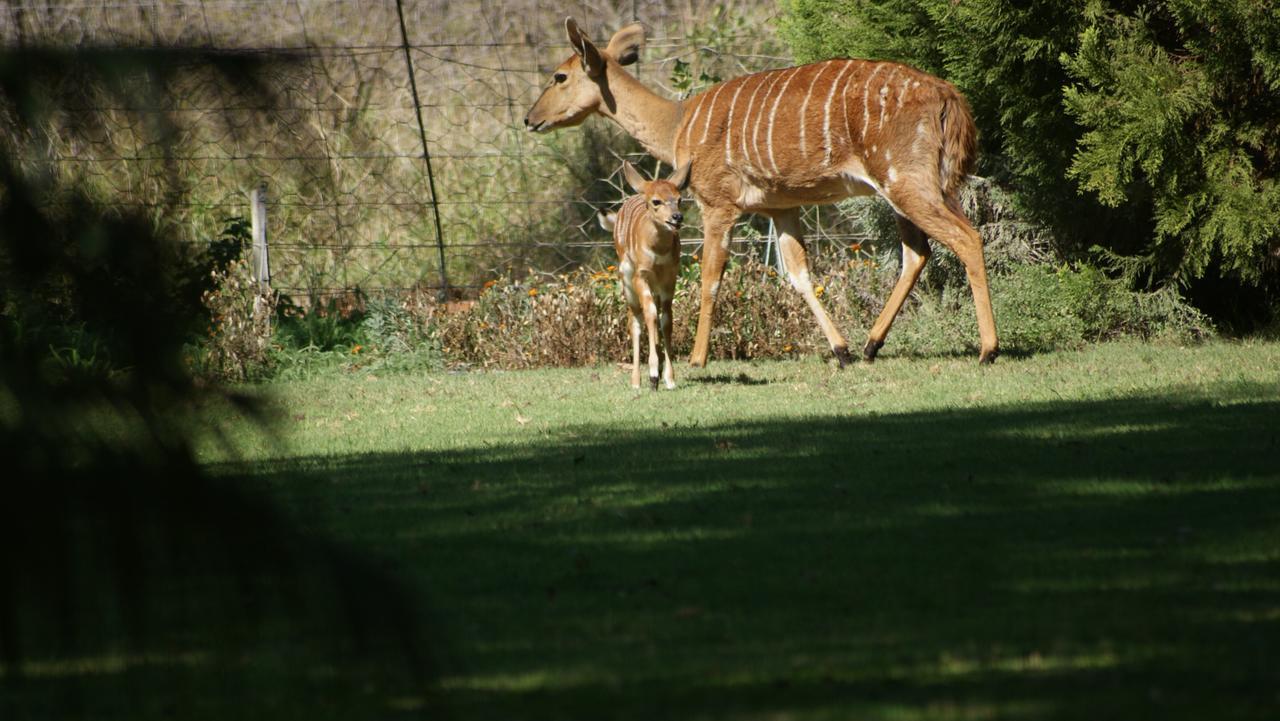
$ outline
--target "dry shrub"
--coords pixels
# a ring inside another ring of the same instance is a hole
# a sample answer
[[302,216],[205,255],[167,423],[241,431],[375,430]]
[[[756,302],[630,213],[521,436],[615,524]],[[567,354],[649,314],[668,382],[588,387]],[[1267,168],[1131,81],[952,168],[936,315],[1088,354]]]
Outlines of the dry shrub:
[[[512,369],[552,366],[579,366],[631,360],[626,309],[613,265],[605,269],[573,271],[547,283],[492,281],[474,305],[450,313],[442,306],[433,306],[431,322],[444,357],[454,364]],[[805,353],[826,352],[826,343],[802,297],[774,269],[751,257],[731,263],[721,284],[712,339],[712,357],[718,359],[783,358]],[[814,270],[822,298],[835,322],[853,338],[873,320],[896,277],[896,269],[866,256],[857,256],[825,270]],[[676,356],[690,353],[700,305],[699,291],[700,265],[687,261],[678,280],[673,307],[673,343]]]
[[432,321],[441,351],[450,362],[477,366],[516,369],[544,366],[578,366],[595,364],[609,359],[626,343],[625,309],[611,272],[581,270],[559,276],[556,281],[540,284],[531,281],[491,280],[474,305],[451,312],[446,306],[434,306]]
[[247,259],[239,259],[220,270],[213,270],[214,289],[203,294],[202,300],[210,315],[209,337],[203,345],[203,368],[197,369],[205,375],[228,380],[246,380],[258,375],[267,368],[272,334],[269,320],[275,315],[277,300],[275,293],[259,296],[251,277]]
[[[429,321],[447,364],[514,369],[631,361],[627,317],[613,266],[601,271],[578,270],[541,285],[510,281],[493,282],[473,305],[450,312],[434,306]],[[1038,353],[1122,337],[1193,342],[1213,335],[1212,324],[1171,290],[1142,294],[1092,268],[1022,263],[992,274],[992,291],[1004,349],[1012,353]],[[829,354],[827,343],[804,300],[777,271],[753,258],[734,259],[721,284],[711,342],[711,358],[745,360]],[[855,356],[898,278],[898,253],[889,251],[874,258],[858,251],[814,258],[812,277],[829,315],[848,340]],[[936,283],[930,287],[919,286],[907,300],[890,336],[890,353],[909,356],[976,353],[977,329],[968,282]],[[693,260],[685,263],[675,291],[673,353],[686,358],[691,349],[699,311],[700,265]]]

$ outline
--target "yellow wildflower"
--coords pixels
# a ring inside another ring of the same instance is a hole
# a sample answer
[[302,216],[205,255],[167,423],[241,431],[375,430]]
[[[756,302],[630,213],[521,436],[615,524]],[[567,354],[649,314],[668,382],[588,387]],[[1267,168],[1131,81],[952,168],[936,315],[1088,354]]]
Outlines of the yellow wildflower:
[[530,288],[528,292],[529,297],[534,297],[538,295],[539,292],[537,288]]

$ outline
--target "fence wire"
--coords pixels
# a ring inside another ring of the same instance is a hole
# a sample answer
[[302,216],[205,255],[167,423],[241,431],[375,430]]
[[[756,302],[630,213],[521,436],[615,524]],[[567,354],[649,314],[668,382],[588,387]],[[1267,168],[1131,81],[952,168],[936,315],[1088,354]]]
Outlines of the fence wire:
[[[637,17],[650,28],[643,62],[635,67],[642,80],[673,98],[712,80],[789,64],[765,23],[747,21],[768,16],[770,4],[745,4],[734,24],[711,3],[642,1],[591,3],[532,0],[498,3],[403,0],[403,35],[396,0],[222,0],[38,2],[12,0],[0,8],[0,43],[6,48],[190,48],[288,60],[273,67],[271,102],[265,103],[194,67],[171,86],[127,103],[87,88],[71,93],[46,149],[66,177],[94,190],[105,204],[149,212],[193,243],[208,242],[249,211],[248,192],[265,182],[269,197],[268,226],[275,289],[307,300],[359,290],[367,294],[425,291],[467,294],[491,278],[561,273],[584,263],[607,263],[612,243],[595,221],[596,211],[616,206],[625,194],[619,171],[624,156],[654,175],[658,165],[606,120],[591,120],[581,129],[534,136],[523,131],[522,118],[551,68],[569,54],[562,22],[571,14],[604,43],[610,32]],[[830,206],[805,213],[811,252],[844,249],[867,238],[861,215]],[[767,254],[768,221],[747,218],[736,232],[735,252]],[[699,222],[686,227],[686,248],[695,253],[701,242]]]

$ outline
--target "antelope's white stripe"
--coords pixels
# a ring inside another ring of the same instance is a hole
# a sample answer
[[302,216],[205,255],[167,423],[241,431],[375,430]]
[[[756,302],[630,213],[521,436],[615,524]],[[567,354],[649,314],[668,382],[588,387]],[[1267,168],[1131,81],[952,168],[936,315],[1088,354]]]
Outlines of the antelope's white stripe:
[[831,160],[832,145],[830,134],[830,111],[835,92],[841,78],[852,67],[852,63],[845,62],[840,72],[832,82],[825,105],[824,112],[823,137],[824,137],[824,164],[829,165]]
[[709,129],[715,110],[716,103],[718,96],[725,86],[725,83],[719,84],[711,98],[710,104],[699,143],[704,143],[708,136]]
[[842,102],[842,114],[844,119],[845,139],[849,143],[851,152],[853,143],[847,105],[848,93],[848,86],[855,76],[852,73],[846,78],[844,89],[840,91]]
[[747,133],[751,118],[751,112],[756,98],[761,88],[764,84],[764,79],[763,75],[752,76],[752,79],[757,81],[755,89],[751,95],[746,111],[743,116],[742,127],[742,134],[740,144],[742,152],[744,164],[749,167],[753,164],[747,150]]
[[732,165],[731,137],[732,123],[737,99],[746,82],[739,82],[731,99],[727,118],[725,124],[725,160],[727,165]]
[[763,168],[763,155],[760,153],[758,145],[758,138],[762,121],[765,119],[766,115],[763,111],[767,105],[769,97],[778,82],[786,73],[782,72],[776,72],[774,78],[764,96],[762,102],[760,109],[757,113],[757,119],[752,134],[752,148],[755,153],[757,165]]
[[699,97],[694,107],[694,112],[685,127],[684,142],[686,146],[690,145],[692,131],[701,112],[706,100],[705,94]]
[[883,64],[877,64],[875,68],[868,77],[864,85],[863,102],[864,104],[863,123],[861,131],[861,139],[865,144],[867,130],[869,125],[870,118],[869,103],[870,98],[869,91],[870,86],[875,77],[883,68]]
[[888,107],[888,96],[889,86],[887,83],[882,86],[878,94],[880,102],[880,110],[878,124],[878,130],[882,130],[886,118],[886,114]]
[[766,137],[766,144],[770,163],[775,173],[779,172],[779,168],[774,157],[772,139],[776,115],[780,102],[785,95],[787,88],[794,77],[798,68],[792,68],[787,74],[787,78],[774,102],[769,115],[769,122]]
[[800,153],[802,157],[807,153],[806,138],[807,114],[806,112],[808,104],[817,81],[829,66],[830,61],[826,61],[814,76],[799,110],[800,123],[799,136]]

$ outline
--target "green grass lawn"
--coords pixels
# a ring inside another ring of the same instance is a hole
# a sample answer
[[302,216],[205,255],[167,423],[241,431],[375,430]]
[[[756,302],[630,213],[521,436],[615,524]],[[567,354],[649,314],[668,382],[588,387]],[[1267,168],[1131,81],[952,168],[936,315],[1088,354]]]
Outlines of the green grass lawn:
[[[1116,343],[977,366],[973,358],[886,358],[840,371],[820,360],[677,366],[677,390],[632,392],[624,367],[415,375],[341,369],[263,388],[278,409],[272,434],[227,414],[227,444],[202,447],[202,461],[219,476],[246,474],[300,524],[374,559],[408,582],[429,622],[439,687],[416,708],[458,719],[1208,719],[1280,717],[1280,344],[1215,343],[1191,348]],[[395,711],[395,702],[371,698],[370,717]]]

